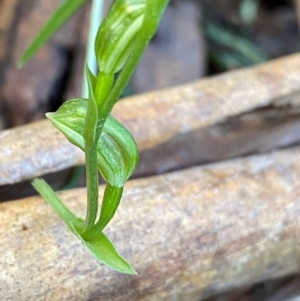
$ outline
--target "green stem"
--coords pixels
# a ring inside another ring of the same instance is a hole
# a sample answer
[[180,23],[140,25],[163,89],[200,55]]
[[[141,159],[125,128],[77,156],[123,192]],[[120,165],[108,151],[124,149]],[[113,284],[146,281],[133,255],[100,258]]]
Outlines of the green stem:
[[98,235],[102,231],[111,220],[115,214],[116,211],[119,205],[122,195],[123,191],[123,187],[118,187],[112,186],[108,183],[105,188],[104,194],[102,202],[101,211],[99,219],[92,229],[85,233],[84,238],[88,240]]
[[128,83],[140,59],[157,28],[163,12],[169,0],[152,0],[147,2],[145,10],[145,17],[139,34],[136,40],[133,52],[126,63],[111,91],[107,87],[104,89],[106,81],[112,85],[112,75],[99,73],[94,88],[90,80],[89,87],[90,92],[88,110],[85,125],[85,143],[86,161],[87,183],[87,196],[88,200],[87,213],[83,232],[87,233],[92,229],[97,217],[98,203],[98,183],[97,160],[97,143],[99,138],[105,121],[110,112]]
[[85,147],[86,169],[86,174],[87,196],[87,209],[84,227],[83,232],[87,231],[92,228],[96,220],[98,209],[98,187],[99,183],[98,181],[97,158],[97,143],[95,143]]
[[85,221],[84,225],[83,232],[88,231],[94,224],[97,216],[98,206],[98,181],[97,158],[97,142],[98,114],[97,104],[95,98],[93,90],[94,89],[93,84],[89,76],[87,76],[89,87],[89,97],[87,109],[87,114],[85,119],[84,130],[85,155],[86,165],[86,175],[87,197],[87,208]]
[[105,118],[99,118],[99,106],[107,96],[108,92],[109,92],[113,82],[113,75],[108,75],[99,73],[94,88],[92,82],[89,80],[89,88],[90,92],[84,130],[85,148],[86,170],[87,199],[87,209],[83,233],[88,232],[93,226],[96,220],[98,211],[98,187],[99,183],[98,180],[97,157],[97,148],[99,139],[105,122]]

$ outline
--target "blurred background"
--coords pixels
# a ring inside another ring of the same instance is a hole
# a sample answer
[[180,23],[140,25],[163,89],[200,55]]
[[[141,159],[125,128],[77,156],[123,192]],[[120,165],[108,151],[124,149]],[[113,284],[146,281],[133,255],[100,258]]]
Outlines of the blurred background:
[[[297,8],[300,7],[299,0],[277,0],[273,1],[263,0],[171,0],[159,30],[150,45],[124,95],[134,94],[186,83],[204,77],[235,69],[254,65],[299,51],[300,45],[297,12]],[[56,110],[64,100],[81,96],[82,76],[89,25],[89,4],[79,11],[23,69],[16,69],[16,63],[22,52],[62,0],[45,1],[39,0],[0,0],[0,128],[3,129],[27,123],[44,117],[45,112]],[[104,13],[108,10],[112,0],[104,0]]]
[[[300,0],[171,0],[160,27],[149,47],[123,96],[125,96],[178,85],[239,68],[248,67],[300,51],[299,23],[300,17]],[[6,129],[44,118],[44,114],[49,111],[55,111],[65,100],[82,96],[82,81],[89,24],[90,5],[87,5],[74,16],[24,68],[17,70],[16,64],[22,52],[62,0],[0,0],[0,129]],[[254,279],[255,285],[224,294],[206,301],[295,301],[300,300],[300,277],[296,275],[286,278],[262,283]],[[104,12],[109,9],[111,1],[105,1]]]

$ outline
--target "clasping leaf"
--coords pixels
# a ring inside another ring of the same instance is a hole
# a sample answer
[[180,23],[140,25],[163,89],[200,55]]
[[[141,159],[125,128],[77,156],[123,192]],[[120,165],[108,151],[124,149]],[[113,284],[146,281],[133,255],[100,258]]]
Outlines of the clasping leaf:
[[[125,182],[130,176],[136,167],[139,159],[138,149],[134,139],[128,130],[114,118],[109,115],[105,122],[100,138],[98,142],[97,155],[98,168],[106,182],[107,182],[112,186],[123,187]],[[69,141],[83,150],[84,150],[84,141],[83,134],[85,117],[86,115],[88,102],[86,99],[78,98],[66,102],[54,113],[47,113],[46,116],[66,137]]]

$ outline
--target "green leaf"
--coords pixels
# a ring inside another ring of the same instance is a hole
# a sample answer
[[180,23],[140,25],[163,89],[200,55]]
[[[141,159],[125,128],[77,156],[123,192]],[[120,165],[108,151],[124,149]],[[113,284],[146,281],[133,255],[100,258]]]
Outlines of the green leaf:
[[95,97],[93,92],[95,88],[97,79],[96,77],[89,68],[87,64],[86,63],[86,68],[85,68],[87,80],[88,82],[89,99],[93,97]]
[[117,271],[133,275],[136,273],[129,263],[119,254],[113,244],[103,232],[99,231],[94,231],[93,235],[87,239],[81,235],[80,230],[84,221],[74,215],[67,209],[63,203],[52,189],[44,180],[40,179],[36,179],[31,183],[34,187],[51,206],[62,219],[68,227],[83,243],[95,257],[109,267]]
[[113,217],[119,205],[122,195],[123,191],[123,187],[119,188],[120,187],[115,187],[108,184],[107,185],[105,189],[105,190],[101,208],[101,211],[99,220],[95,226],[97,232],[98,231],[102,231],[110,221]]
[[66,224],[73,232],[74,227],[79,227],[82,225],[83,221],[82,219],[76,217],[64,204],[58,196],[48,184],[42,179],[35,179],[32,183],[33,186],[39,193],[50,205]]
[[25,65],[51,37],[63,24],[67,22],[67,20],[71,18],[85,3],[90,0],[66,0],[53,14],[35,38],[24,52],[20,59],[18,63],[18,67],[21,67]]
[[98,234],[89,239],[84,239],[79,233],[75,233],[80,239],[83,243],[95,257],[109,267],[119,272],[126,273],[131,275],[135,275],[137,274],[130,264],[118,253],[115,247],[108,237],[102,232],[99,232]]
[[[100,138],[98,142],[97,153],[98,168],[105,180],[112,186],[123,187],[125,182],[130,176],[136,167],[139,159],[138,149],[134,139],[129,131],[121,124],[111,116],[109,115],[104,125]],[[46,116],[54,125],[58,129],[64,134],[69,141],[83,150],[84,150],[84,144],[83,133],[88,101],[80,98],[78,99],[74,99],[64,103],[55,113],[47,113]]]
[[[118,76],[111,92],[106,99],[105,103],[103,105],[107,111],[112,109],[113,105],[115,104],[127,85],[138,63],[148,44],[156,31],[163,13],[169,1],[169,0],[149,0],[145,2],[143,22],[141,27],[135,37],[132,41],[134,43],[132,51],[128,57],[126,61],[123,61],[122,69],[118,75]],[[126,1],[131,3],[140,2],[140,0],[128,0]],[[120,0],[122,2],[127,0]],[[101,66],[98,67],[101,69]],[[99,60],[99,64],[101,63]],[[96,49],[97,52],[97,46]]]
[[100,216],[98,222],[92,227],[94,228],[89,229],[84,235],[85,238],[89,238],[92,237],[98,233],[103,231],[103,230],[113,217],[120,203],[123,191],[123,187],[119,188],[120,187],[114,187],[107,184],[105,190],[102,203]]
[[132,51],[134,44],[133,42],[141,27],[143,22],[146,0],[115,0],[107,16],[101,25],[96,38],[95,51],[97,58],[100,71],[107,73],[116,73],[122,68],[125,62]]

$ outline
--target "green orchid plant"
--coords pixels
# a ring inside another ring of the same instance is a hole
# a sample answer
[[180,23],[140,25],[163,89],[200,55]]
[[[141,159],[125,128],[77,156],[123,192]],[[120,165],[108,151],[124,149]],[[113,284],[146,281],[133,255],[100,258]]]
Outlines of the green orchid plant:
[[[96,258],[109,267],[120,272],[131,274],[136,274],[131,266],[117,251],[113,244],[103,231],[113,217],[120,203],[125,183],[137,166],[139,155],[136,143],[128,130],[109,114],[128,83],[130,78],[150,40],[156,31],[163,12],[168,4],[168,0],[115,0],[108,14],[102,23],[98,31],[95,43],[95,51],[99,72],[95,75],[86,66],[86,76],[88,84],[88,99],[80,98],[70,100],[66,102],[54,113],[46,113],[47,117],[60,132],[64,134],[67,139],[85,152],[86,166],[87,200],[87,209],[85,219],[77,217],[67,208],[59,197],[43,179],[35,179],[32,184],[35,188],[52,207],[73,233],[77,236]],[[69,18],[88,0],[66,0],[56,11],[22,56],[19,65],[24,65]],[[98,213],[99,202],[98,197],[98,170],[106,182],[100,213]]]

